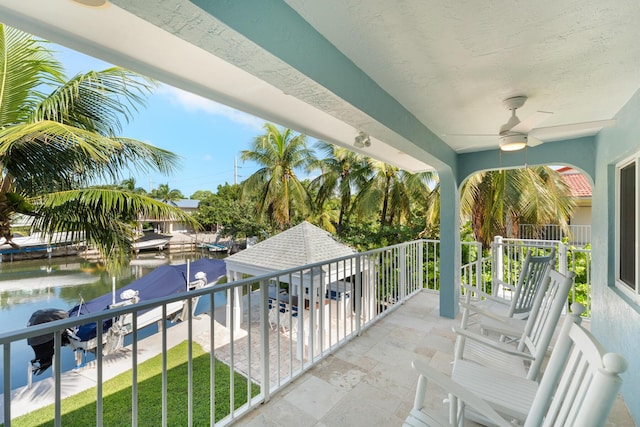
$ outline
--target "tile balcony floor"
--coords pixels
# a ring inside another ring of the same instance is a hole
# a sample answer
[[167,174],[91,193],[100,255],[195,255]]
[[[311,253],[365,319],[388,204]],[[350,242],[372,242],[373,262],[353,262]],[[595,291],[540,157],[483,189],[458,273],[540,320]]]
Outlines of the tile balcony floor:
[[[450,375],[455,338],[451,328],[460,321],[438,317],[438,294],[421,292],[401,307],[370,328],[273,396],[270,401],[236,422],[235,426],[259,427],[266,426],[318,426],[400,426],[412,407],[417,379],[417,375],[411,366],[412,359],[423,359]],[[624,403],[619,398],[610,416],[607,425],[613,427],[634,425]],[[445,396],[443,390],[433,389],[428,403],[445,411],[442,401]]]

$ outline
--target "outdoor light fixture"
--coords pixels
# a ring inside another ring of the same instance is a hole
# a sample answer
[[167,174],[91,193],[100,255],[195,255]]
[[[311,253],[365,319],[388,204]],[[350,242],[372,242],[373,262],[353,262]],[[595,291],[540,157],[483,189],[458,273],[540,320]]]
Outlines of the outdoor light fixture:
[[505,135],[500,137],[499,141],[500,149],[503,151],[515,151],[523,149],[527,146],[527,135],[520,133],[514,133],[516,134]]
[[355,136],[354,145],[355,147],[360,148],[370,147],[371,143],[370,139],[368,135],[361,131],[360,131],[356,137]]

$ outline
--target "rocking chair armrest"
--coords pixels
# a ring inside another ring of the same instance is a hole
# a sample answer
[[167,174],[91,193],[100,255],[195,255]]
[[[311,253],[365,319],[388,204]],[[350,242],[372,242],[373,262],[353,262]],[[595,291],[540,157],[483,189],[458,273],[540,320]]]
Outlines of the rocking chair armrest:
[[495,281],[495,285],[497,285],[506,288],[511,291],[515,291],[516,290],[516,286],[499,279],[492,279]]
[[466,330],[455,327],[452,327],[453,331],[458,335],[473,340],[491,348],[506,354],[530,361],[536,360],[533,355],[518,350],[513,346],[503,342],[494,340],[486,336],[482,335]]
[[431,381],[450,394],[456,397],[467,405],[473,408],[494,423],[500,427],[513,427],[513,425],[501,416],[484,400],[479,396],[453,380],[449,377],[425,363],[414,359],[412,363],[413,368],[419,373],[420,377],[416,394],[416,399],[414,403],[414,410],[422,410],[424,403],[427,382]]
[[478,314],[504,324],[508,324],[511,322],[511,318],[504,316],[498,315],[491,311],[486,310],[471,303],[461,302],[460,301],[459,305],[461,309],[468,309],[471,313]]
[[517,338],[521,336],[524,332],[525,325],[526,321],[522,320],[522,324],[515,323],[521,320],[508,317],[507,321],[502,320],[495,322],[486,322],[482,321],[478,322],[481,329],[487,331],[491,331],[508,337]]
[[510,304],[510,302],[494,295],[488,293],[480,289],[475,286],[463,283],[461,286],[463,288],[467,291],[467,295],[476,294],[488,300],[502,304],[506,306]]

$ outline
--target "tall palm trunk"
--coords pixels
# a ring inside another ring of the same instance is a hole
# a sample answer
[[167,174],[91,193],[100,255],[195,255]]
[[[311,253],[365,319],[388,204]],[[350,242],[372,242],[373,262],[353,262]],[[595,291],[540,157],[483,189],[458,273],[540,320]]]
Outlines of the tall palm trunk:
[[389,198],[389,193],[390,193],[389,189],[390,185],[391,177],[387,175],[385,179],[384,194],[382,210],[381,215],[381,228],[385,227],[387,225],[386,220],[388,208]]

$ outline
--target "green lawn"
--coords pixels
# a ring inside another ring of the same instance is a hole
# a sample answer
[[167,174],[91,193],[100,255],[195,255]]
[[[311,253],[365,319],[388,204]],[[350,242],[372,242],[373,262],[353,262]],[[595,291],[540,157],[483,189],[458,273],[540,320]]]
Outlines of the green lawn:
[[[188,388],[187,343],[186,341],[168,351],[168,379],[167,402],[168,426],[187,426]],[[161,426],[162,393],[161,354],[139,365],[138,370],[138,426]],[[119,426],[131,424],[131,372],[126,372],[104,383],[103,390],[103,426]],[[193,343],[193,404],[194,426],[202,426],[209,425],[210,402],[210,358],[200,345]],[[89,389],[62,401],[62,426],[86,426],[95,425],[96,415],[96,389]],[[230,413],[230,368],[216,359],[215,368],[215,416],[216,422]],[[12,420],[12,426],[53,426],[54,409],[52,405]],[[247,378],[235,372],[234,377],[235,407],[237,408],[247,401]],[[252,396],[259,394],[259,386],[252,384],[251,389]]]

